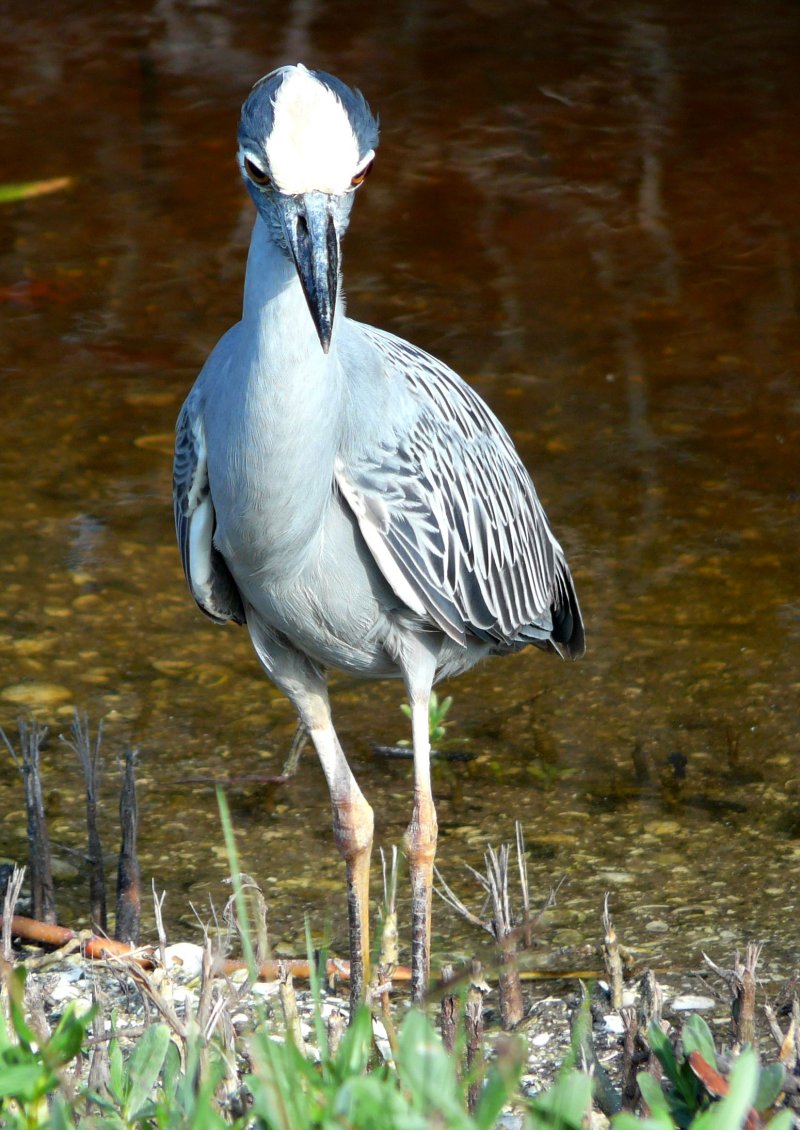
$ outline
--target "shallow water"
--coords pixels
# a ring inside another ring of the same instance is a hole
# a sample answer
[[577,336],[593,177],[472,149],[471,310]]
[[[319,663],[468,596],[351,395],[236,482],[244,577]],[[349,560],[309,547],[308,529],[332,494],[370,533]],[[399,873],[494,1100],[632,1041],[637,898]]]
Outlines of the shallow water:
[[[469,377],[512,432],[571,560],[586,617],[589,651],[581,664],[564,665],[537,652],[490,663],[452,684],[451,743],[474,756],[435,766],[442,872],[466,896],[465,862],[479,866],[485,843],[511,839],[516,816],[527,832],[535,899],[566,877],[543,937],[549,943],[595,940],[605,890],[625,941],[655,961],[692,964],[709,947],[718,959],[752,935],[767,942],[766,961],[784,965],[796,956],[800,846],[798,529],[800,409],[797,314],[800,151],[796,73],[800,31],[794,3],[769,0],[731,5],[633,2],[605,6],[577,4],[366,5],[122,4],[106,9],[69,1],[46,13],[14,3],[0,13],[3,181],[73,177],[69,190],[0,208],[2,583],[0,594],[0,725],[13,732],[17,715],[34,710],[52,729],[45,779],[52,836],[64,858],[83,843],[78,767],[58,739],[76,706],[106,720],[105,847],[115,847],[117,771],[113,754],[130,741],[140,746],[140,852],[144,878],[168,889],[167,923],[189,930],[226,873],[211,779],[279,774],[294,730],[289,706],[262,677],[243,631],[206,622],[185,592],[171,525],[170,436],[179,406],[209,348],[238,315],[251,208],[233,163],[238,107],[255,78],[285,60],[322,66],[361,86],[383,122],[379,162],[355,209],[343,263],[351,313],[426,346]],[[289,785],[239,780],[228,788],[246,867],[268,888],[274,941],[301,950],[304,913],[344,949],[344,897],[323,779],[309,752]],[[377,815],[377,843],[398,843],[409,816],[410,763],[379,758],[372,747],[406,736],[399,685],[333,678],[338,732]],[[8,760],[0,784],[0,853],[25,856],[21,784]],[[435,911],[435,956],[471,951],[477,940],[440,905]],[[60,918],[74,923],[87,903],[82,883],[60,885]]]

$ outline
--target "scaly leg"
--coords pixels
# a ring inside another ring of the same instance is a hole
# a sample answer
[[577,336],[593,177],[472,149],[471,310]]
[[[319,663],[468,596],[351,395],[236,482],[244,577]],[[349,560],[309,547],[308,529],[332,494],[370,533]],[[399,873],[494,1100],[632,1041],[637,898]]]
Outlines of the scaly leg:
[[369,909],[369,881],[374,819],[372,809],[364,797],[346,761],[332,725],[322,728],[311,728],[310,732],[329,786],[332,801],[334,834],[337,847],[345,863],[346,871],[350,942],[350,993],[351,1017],[364,998],[365,988],[369,980],[370,940]]
[[438,828],[431,787],[429,721],[429,700],[435,668],[435,654],[422,647],[406,679],[411,705],[414,760],[414,801],[411,820],[405,835],[404,844],[409,865],[412,893],[412,1000],[422,1004],[430,972],[431,914],[433,871],[436,849]]

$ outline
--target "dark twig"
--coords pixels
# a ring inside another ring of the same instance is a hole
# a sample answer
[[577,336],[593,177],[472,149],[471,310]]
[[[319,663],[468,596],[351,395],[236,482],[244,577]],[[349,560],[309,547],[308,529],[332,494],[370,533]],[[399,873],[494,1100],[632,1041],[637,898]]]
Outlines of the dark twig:
[[139,944],[141,913],[140,873],[136,845],[138,818],[135,779],[135,770],[138,753],[137,748],[127,747],[125,755],[120,801],[121,842],[118,869],[115,938],[135,945]]
[[638,1032],[638,1022],[635,1007],[621,1008],[620,1015],[623,1027],[623,1062],[621,1075],[622,1109],[630,1111],[635,1109],[637,1093],[635,1055],[636,1039]]
[[669,1026],[662,1018],[663,1000],[663,992],[652,970],[647,969],[642,976],[640,990],[639,1038],[642,1042],[643,1055],[647,1073],[660,1082],[663,1076],[663,1071],[660,1060],[652,1053],[647,1039],[642,1040],[642,1036],[648,1032],[651,1024],[656,1024],[666,1033]]
[[[442,1042],[445,1049],[450,1055],[454,1052],[458,1022],[460,1001],[459,997],[451,992],[445,992],[441,1000],[440,1015],[440,1025]],[[453,966],[448,964],[442,967],[442,980],[446,986],[453,981]]]
[[480,1097],[484,1062],[483,1055],[483,1030],[482,1007],[480,1000],[474,1001],[468,1000],[465,1010],[466,1048],[466,1061],[469,1080],[467,1098],[468,1109],[470,1114],[474,1114]]
[[97,933],[107,932],[107,917],[106,894],[102,847],[97,824],[98,783],[103,725],[102,718],[98,724],[94,743],[92,743],[87,714],[81,715],[76,709],[73,719],[70,738],[60,735],[62,741],[74,751],[80,760],[84,775],[86,796],[87,844],[87,859],[89,867],[90,911],[92,926]]
[[20,752],[19,756],[4,731],[0,730],[0,736],[23,777],[27,818],[27,831],[29,850],[30,876],[34,917],[42,922],[55,923],[57,919],[49,841],[42,792],[40,769],[40,758],[41,748],[49,731],[35,720],[29,724],[21,717],[18,722]]
[[488,987],[483,979],[480,961],[473,959],[472,966],[472,980],[468,991],[464,1017],[466,1037],[466,1069],[468,1080],[467,1104],[469,1113],[474,1115],[481,1093],[485,1063],[483,1044],[484,1033],[483,1016],[483,995]]

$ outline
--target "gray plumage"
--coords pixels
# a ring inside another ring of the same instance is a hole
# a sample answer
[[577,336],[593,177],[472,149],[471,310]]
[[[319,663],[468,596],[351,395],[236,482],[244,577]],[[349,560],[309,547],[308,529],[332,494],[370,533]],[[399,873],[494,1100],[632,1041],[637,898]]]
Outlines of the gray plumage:
[[[413,702],[426,704],[432,679],[462,673],[485,655],[515,652],[529,643],[574,658],[584,653],[583,623],[569,570],[529,478],[506,432],[475,391],[443,363],[399,338],[345,317],[339,286],[338,248],[358,186],[364,178],[378,140],[377,124],[361,95],[327,74],[290,67],[274,72],[256,85],[243,108],[239,131],[239,164],[258,211],[249,254],[242,319],[218,343],[196,381],[178,419],[174,473],[176,527],[186,579],[200,608],[215,620],[246,623],[266,671],[290,697],[313,735],[331,731],[317,743],[336,806],[343,759],[332,769],[330,747],[341,752],[324,708],[324,669],[332,666],[360,676],[403,676]],[[425,738],[415,731],[415,756],[426,763]],[[339,168],[341,149],[351,152],[352,176]],[[326,118],[315,136],[316,113]],[[424,792],[426,767],[417,769]]]

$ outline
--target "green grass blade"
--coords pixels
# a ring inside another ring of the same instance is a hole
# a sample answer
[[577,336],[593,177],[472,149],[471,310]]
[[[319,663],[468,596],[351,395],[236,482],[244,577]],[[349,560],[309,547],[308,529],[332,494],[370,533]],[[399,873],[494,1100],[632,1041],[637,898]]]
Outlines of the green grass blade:
[[127,1071],[129,1086],[125,1107],[126,1113],[131,1120],[138,1118],[143,1107],[149,1100],[162,1068],[170,1042],[170,1031],[166,1024],[159,1023],[149,1026],[129,1057],[127,1064]]
[[238,918],[244,957],[250,978],[255,981],[258,974],[250,929],[248,910],[241,882],[241,875],[229,807],[222,788],[218,786],[216,792],[233,886],[235,904]]

